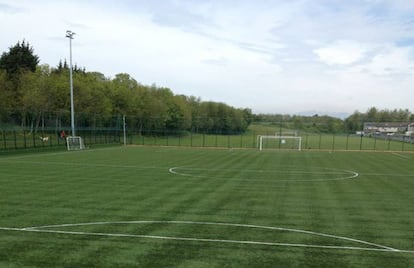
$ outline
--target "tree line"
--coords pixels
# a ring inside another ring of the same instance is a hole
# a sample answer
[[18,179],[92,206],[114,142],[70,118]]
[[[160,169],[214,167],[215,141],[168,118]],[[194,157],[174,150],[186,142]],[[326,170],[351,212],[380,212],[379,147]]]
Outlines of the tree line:
[[[102,73],[87,71],[74,65],[73,76],[74,102],[76,114],[76,125],[84,128],[109,127],[119,126],[121,116],[126,115],[128,127],[139,130],[144,133],[152,133],[192,131],[203,132],[240,133],[246,130],[252,119],[252,111],[247,108],[236,108],[220,102],[204,101],[197,97],[174,94],[169,88],[152,85],[144,85],[138,82],[128,74],[124,73],[117,74],[112,78],[105,77]],[[11,47],[8,52],[4,52],[0,58],[0,123],[25,127],[29,126],[35,129],[43,125],[61,127],[70,125],[69,65],[61,60],[55,68],[46,64],[38,65],[39,59],[28,42],[22,41]]]
[[254,117],[254,121],[259,122],[269,122],[276,126],[276,129],[282,130],[283,129],[291,129],[298,130],[306,132],[319,133],[342,133],[346,131],[344,127],[344,122],[342,119],[325,115],[320,115],[316,114],[311,116],[298,115],[278,114],[255,114]]
[[[364,112],[356,111],[345,119],[316,114],[311,116],[276,114],[253,114],[250,108],[236,108],[220,102],[204,101],[197,97],[174,94],[169,88],[152,85],[143,85],[126,73],[118,73],[112,79],[98,72],[91,72],[73,65],[76,125],[83,128],[114,127],[119,129],[122,122],[122,116],[126,115],[128,128],[137,130],[142,133],[179,133],[189,131],[204,133],[243,133],[253,121],[261,123],[270,123],[281,129],[285,128],[320,133],[349,133],[362,130],[364,122],[414,122],[414,114],[407,109],[383,110],[373,107]],[[52,126],[59,128],[70,125],[69,67],[66,61],[60,61],[56,67],[51,67],[47,64],[39,65],[39,58],[27,41],[22,41],[11,47],[0,56],[0,124],[14,126],[30,127],[35,130],[39,127]]]
[[407,109],[395,109],[391,110],[387,109],[379,109],[375,107],[371,107],[365,112],[356,111],[345,119],[342,119],[325,115],[321,116],[317,114],[310,116],[291,115],[281,114],[255,114],[253,118],[254,122],[271,123],[277,128],[284,129],[294,129],[307,132],[324,133],[351,133],[363,130],[364,123],[369,122],[414,122],[414,114]]
[[351,115],[345,119],[344,123],[346,128],[350,131],[357,131],[363,129],[363,124],[367,122],[414,122],[414,113],[413,113],[407,109],[395,109],[391,110],[387,109],[379,109],[375,107],[371,107],[364,113],[356,111]]

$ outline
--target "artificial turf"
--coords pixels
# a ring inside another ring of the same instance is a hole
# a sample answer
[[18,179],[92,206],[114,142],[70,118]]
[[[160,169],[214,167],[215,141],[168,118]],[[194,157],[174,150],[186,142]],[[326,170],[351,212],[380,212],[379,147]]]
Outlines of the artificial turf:
[[129,146],[70,152],[49,152],[0,156],[0,266],[16,267],[285,267],[414,267],[414,153],[282,151],[276,150],[261,151],[250,149],[207,149],[163,147],[139,147]]

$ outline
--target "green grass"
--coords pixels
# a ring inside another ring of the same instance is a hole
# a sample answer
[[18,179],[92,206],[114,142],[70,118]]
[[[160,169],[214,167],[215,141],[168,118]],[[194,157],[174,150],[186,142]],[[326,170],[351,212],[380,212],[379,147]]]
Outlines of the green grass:
[[[284,151],[271,150],[259,152],[255,150],[175,148],[159,147],[114,147],[74,152],[50,152],[7,155],[0,156],[0,244],[0,267],[247,267],[414,267],[414,153]],[[410,252],[392,252],[382,247],[308,233],[286,231],[292,229],[355,239]],[[20,228],[94,222],[109,223],[88,225],[47,227],[25,230]],[[228,224],[195,224],[196,222]],[[130,221],[157,221],[134,223]],[[287,229],[272,229],[268,227],[278,227]],[[236,241],[251,241],[244,244]],[[322,248],[329,245],[336,248]]]

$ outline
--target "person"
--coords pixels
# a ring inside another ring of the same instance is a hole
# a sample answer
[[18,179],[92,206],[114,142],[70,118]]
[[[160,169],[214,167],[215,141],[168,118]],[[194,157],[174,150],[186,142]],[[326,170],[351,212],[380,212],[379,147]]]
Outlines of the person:
[[65,139],[66,135],[64,130],[63,129],[60,133],[60,135],[61,139]]

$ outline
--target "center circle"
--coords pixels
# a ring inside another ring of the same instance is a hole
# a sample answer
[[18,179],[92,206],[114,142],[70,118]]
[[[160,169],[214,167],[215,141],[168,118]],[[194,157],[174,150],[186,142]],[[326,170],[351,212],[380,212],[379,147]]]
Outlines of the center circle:
[[307,181],[328,181],[353,179],[359,176],[357,172],[345,169],[314,167],[310,169],[306,169],[298,167],[290,166],[279,167],[274,169],[226,169],[198,167],[186,167],[173,167],[169,169],[169,173],[176,175],[193,178],[214,179],[239,180],[244,181],[256,181],[283,182],[290,181],[294,182]]

